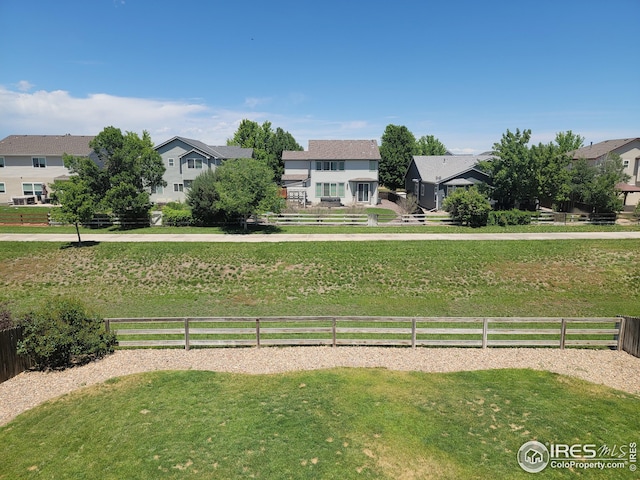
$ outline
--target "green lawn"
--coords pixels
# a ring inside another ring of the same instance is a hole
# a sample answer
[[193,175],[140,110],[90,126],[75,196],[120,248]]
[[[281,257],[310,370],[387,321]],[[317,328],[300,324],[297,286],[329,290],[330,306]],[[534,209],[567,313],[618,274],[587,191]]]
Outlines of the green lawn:
[[[115,379],[98,386],[85,388],[28,411],[0,430],[0,478],[22,479],[37,478],[49,479],[264,478],[378,479],[415,478],[479,479],[494,478],[532,478],[517,465],[516,454],[522,444],[533,439],[550,443],[625,445],[638,441],[640,398],[564,376],[528,370],[501,370],[445,374],[395,372],[379,369],[336,369],[332,370],[256,376],[195,371],[157,372]],[[627,468],[615,471],[580,471],[582,478],[638,478]],[[539,478],[569,478],[570,471],[547,468]]]
[[58,243],[8,242],[0,243],[0,301],[9,301],[15,310],[21,311],[56,295],[77,296],[108,317],[186,316],[371,315],[416,316],[591,316],[640,315],[640,240],[572,240],[568,241],[433,242],[405,241],[232,244],[202,243],[102,243],[82,248],[68,248]]

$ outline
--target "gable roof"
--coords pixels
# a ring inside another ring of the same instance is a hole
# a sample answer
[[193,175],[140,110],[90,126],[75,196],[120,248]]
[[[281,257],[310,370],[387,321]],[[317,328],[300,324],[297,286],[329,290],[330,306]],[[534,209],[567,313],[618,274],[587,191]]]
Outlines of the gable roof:
[[583,158],[588,160],[600,158],[621,147],[627,144],[640,139],[640,138],[629,138],[625,139],[620,139],[608,140],[580,148],[573,152],[573,159],[578,159]]
[[94,136],[80,136],[67,134],[65,135],[11,135],[0,141],[0,156],[7,155],[23,155],[62,156],[64,153],[75,156],[88,156],[93,152],[88,143],[96,137]]
[[378,146],[376,140],[309,140],[309,147],[307,151],[283,151],[282,156],[283,160],[381,160]]
[[431,183],[440,183],[445,182],[451,178],[476,168],[478,162],[491,159],[492,155],[438,155],[436,156],[414,156],[413,161],[417,169],[422,182]]
[[170,139],[155,146],[156,150],[176,140],[178,140],[189,145],[207,157],[213,157],[222,159],[241,158],[251,158],[254,150],[250,148],[244,148],[236,146],[210,146],[201,141],[179,136],[175,136]]

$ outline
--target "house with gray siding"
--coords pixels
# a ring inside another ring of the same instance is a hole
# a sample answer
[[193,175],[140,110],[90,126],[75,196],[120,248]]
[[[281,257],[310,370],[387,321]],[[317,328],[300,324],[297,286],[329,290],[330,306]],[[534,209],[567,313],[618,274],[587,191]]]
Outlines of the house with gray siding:
[[160,204],[177,201],[184,202],[186,198],[186,192],[195,178],[206,169],[215,170],[224,160],[236,158],[251,158],[254,150],[235,146],[210,146],[200,141],[177,136],[153,147],[163,159],[166,170],[163,178],[167,183],[167,187],[157,187],[151,194],[151,201]]
[[81,157],[88,157],[97,161],[97,157],[88,145],[95,136],[80,136],[67,134],[65,135],[11,135],[0,141],[0,204],[25,204],[46,203],[49,199],[50,186],[55,180],[68,178],[70,172],[63,164],[63,154]]
[[467,188],[482,183],[489,183],[490,176],[478,168],[478,162],[492,159],[491,155],[481,154],[483,155],[448,155],[426,156],[414,156],[407,170],[405,177],[405,186],[407,193],[413,193],[421,207],[428,210],[441,210],[445,198],[458,188]]
[[318,204],[324,201],[346,205],[360,204],[365,205],[376,205],[378,201],[378,177],[379,163],[381,158],[376,140],[310,140],[308,151],[284,151],[282,157],[284,164],[284,173],[281,179],[288,201],[306,205]]

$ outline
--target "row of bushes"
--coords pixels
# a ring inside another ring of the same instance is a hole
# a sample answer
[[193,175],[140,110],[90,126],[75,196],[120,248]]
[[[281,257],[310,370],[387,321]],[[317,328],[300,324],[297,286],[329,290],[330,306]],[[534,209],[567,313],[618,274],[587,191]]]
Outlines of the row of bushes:
[[23,327],[23,338],[18,343],[18,353],[30,357],[35,368],[43,370],[64,368],[72,365],[85,363],[113,352],[117,342],[115,334],[106,330],[103,318],[91,311],[81,302],[75,299],[60,298],[48,302],[18,318],[14,317],[6,304],[0,305],[0,330],[19,326]]
[[507,226],[512,225],[527,225],[531,224],[531,212],[514,209],[511,210],[495,211],[488,212],[487,225]]

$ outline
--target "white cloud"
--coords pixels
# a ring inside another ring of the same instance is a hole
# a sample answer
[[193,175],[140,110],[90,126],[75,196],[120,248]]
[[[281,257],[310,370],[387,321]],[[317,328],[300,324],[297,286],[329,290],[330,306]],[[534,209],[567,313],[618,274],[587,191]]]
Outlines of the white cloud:
[[18,82],[17,86],[18,90],[23,91],[21,92],[26,92],[30,90],[35,86],[29,82],[25,80],[22,80]]

